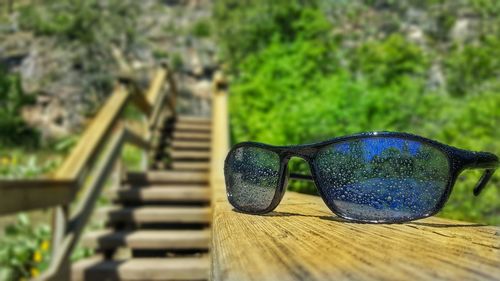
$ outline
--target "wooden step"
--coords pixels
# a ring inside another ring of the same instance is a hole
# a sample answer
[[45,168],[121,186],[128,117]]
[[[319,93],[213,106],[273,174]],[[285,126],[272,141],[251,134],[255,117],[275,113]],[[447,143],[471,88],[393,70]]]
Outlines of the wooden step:
[[200,149],[209,150],[211,145],[212,144],[208,141],[196,141],[178,140],[174,140],[170,146],[174,149]]
[[210,166],[210,162],[206,161],[199,161],[195,162],[187,161],[173,161],[171,165],[174,170],[208,170]]
[[212,120],[209,118],[208,117],[192,116],[182,115],[184,116],[178,116],[176,121],[179,123],[198,123],[211,124]]
[[174,187],[164,186],[154,186],[156,187],[134,188],[121,188],[112,190],[108,192],[111,200],[118,200],[122,202],[196,202],[208,202],[210,199],[210,189],[206,186],[178,186]]
[[204,224],[210,222],[210,207],[194,207],[160,206],[123,207],[117,206],[99,208],[97,211],[97,216],[106,219],[112,223],[121,222],[125,222],[139,224],[149,223],[172,224],[195,224],[200,223]]
[[99,257],[93,257],[76,262],[72,268],[72,281],[100,280],[111,281],[141,281],[145,280],[154,281],[185,280],[207,280],[209,272],[209,259],[206,255],[199,257],[153,258],[136,258],[121,261],[103,260]]
[[176,123],[174,126],[174,130],[177,131],[183,131],[202,132],[210,132],[211,130],[211,124],[191,123]]
[[208,182],[208,173],[205,171],[149,171],[145,173],[137,172],[133,172],[127,173],[126,182],[139,182],[162,183],[204,183]]
[[169,154],[172,159],[196,160],[209,159],[211,154],[210,151],[191,151],[175,150],[171,150]]
[[210,232],[207,228],[206,230],[149,230],[121,231],[115,232],[112,230],[103,230],[91,232],[85,235],[82,240],[83,246],[91,248],[104,250],[107,249],[112,249],[120,247],[126,247],[132,249],[147,249],[170,250],[208,250]]
[[207,132],[188,132],[178,131],[174,131],[173,134],[173,138],[176,140],[207,140],[207,141],[211,139],[211,133]]

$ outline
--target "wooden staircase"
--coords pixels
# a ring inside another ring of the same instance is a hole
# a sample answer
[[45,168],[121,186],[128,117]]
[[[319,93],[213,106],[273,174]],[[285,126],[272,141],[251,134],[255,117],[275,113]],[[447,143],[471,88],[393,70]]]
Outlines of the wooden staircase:
[[153,166],[157,168],[144,173],[128,173],[120,188],[110,191],[109,196],[115,205],[96,210],[96,215],[106,219],[108,229],[87,233],[82,239],[83,246],[95,249],[96,256],[74,263],[72,270],[72,279],[76,281],[85,280],[208,280],[209,269],[208,250],[210,234],[210,193],[208,181],[209,177],[211,126],[210,119],[188,116],[179,116],[176,120],[172,120],[164,130],[159,144],[153,151],[155,162]]

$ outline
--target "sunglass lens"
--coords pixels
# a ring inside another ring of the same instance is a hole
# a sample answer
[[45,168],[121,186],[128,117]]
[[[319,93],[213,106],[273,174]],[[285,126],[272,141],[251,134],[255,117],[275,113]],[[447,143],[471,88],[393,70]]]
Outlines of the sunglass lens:
[[417,141],[388,137],[373,137],[347,141],[331,145],[319,151],[314,161],[316,177],[316,183],[330,208],[349,218],[365,221],[404,221],[424,217],[434,212],[444,198],[449,180],[449,161],[445,154],[431,145]]
[[237,209],[247,212],[257,213],[262,212],[271,206],[274,197],[279,183],[280,160],[278,155],[271,151],[258,147],[241,147],[231,151],[226,160],[225,165],[225,173],[227,193],[230,203]]

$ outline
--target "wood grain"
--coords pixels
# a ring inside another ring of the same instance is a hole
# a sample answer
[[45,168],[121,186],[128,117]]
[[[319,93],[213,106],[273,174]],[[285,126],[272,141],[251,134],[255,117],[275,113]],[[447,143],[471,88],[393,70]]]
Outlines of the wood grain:
[[18,180],[14,181],[10,180],[0,180],[0,192],[1,196],[0,203],[0,215],[3,215],[17,212],[50,207],[62,204],[67,204],[73,200],[76,192],[75,186],[75,182],[71,181],[63,181],[44,179],[38,180]]
[[402,224],[363,224],[346,222],[333,215],[319,197],[289,192],[275,212],[260,216],[235,212],[227,202],[223,190],[220,186],[214,208],[212,249],[213,253],[212,279],[218,280],[396,280],[500,280],[500,228],[437,218],[430,218]]

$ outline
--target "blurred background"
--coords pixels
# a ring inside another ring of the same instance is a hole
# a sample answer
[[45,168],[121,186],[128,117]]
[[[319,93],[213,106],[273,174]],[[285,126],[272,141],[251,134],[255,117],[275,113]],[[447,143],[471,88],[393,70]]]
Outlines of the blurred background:
[[[500,2],[495,0],[356,0],[282,0],[278,1],[254,0],[177,1],[173,0],[1,0],[0,5],[0,178],[40,177],[51,173],[76,142],[85,125],[110,93],[121,67],[126,63],[136,69],[146,68],[161,60],[167,60],[178,73],[189,73],[178,78],[185,103],[178,106],[180,111],[200,115],[210,115],[209,97],[203,95],[210,83],[202,79],[206,73],[221,65],[230,82],[230,119],[232,143],[250,140],[278,145],[314,142],[353,133],[382,130],[411,132],[465,149],[490,151],[499,155],[500,87]],[[0,217],[0,227],[6,230],[0,236],[0,273],[7,268],[16,270],[17,277],[35,276],[46,264],[49,233],[47,213],[36,212],[12,217]],[[446,207],[438,216],[500,226],[500,174],[495,175],[486,190],[477,198],[471,192],[481,174],[467,171],[461,175]],[[140,162],[140,152],[128,147],[122,157],[127,165],[133,166]],[[290,189],[315,195],[316,188],[306,183],[291,182]],[[308,172],[307,164],[294,160],[291,170]],[[85,248],[75,252],[74,260],[86,255]],[[129,109],[131,118],[138,114]]]

